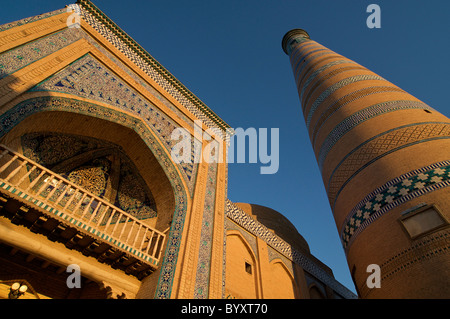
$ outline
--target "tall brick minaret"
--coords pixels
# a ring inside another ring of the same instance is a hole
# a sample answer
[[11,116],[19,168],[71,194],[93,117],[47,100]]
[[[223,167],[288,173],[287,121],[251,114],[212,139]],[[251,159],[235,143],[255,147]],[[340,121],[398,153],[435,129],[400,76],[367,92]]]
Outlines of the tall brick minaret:
[[360,298],[450,298],[450,230],[448,226],[450,217],[450,161],[450,120],[421,101],[371,71],[311,40],[307,32],[301,29],[293,29],[285,35],[282,42],[283,51],[289,55],[306,124],[351,273]]

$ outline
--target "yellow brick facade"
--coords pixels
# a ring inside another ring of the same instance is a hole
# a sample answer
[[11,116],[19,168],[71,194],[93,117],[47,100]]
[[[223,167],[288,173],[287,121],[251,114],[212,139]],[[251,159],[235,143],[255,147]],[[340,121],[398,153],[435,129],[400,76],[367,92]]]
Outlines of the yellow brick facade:
[[[0,280],[0,298],[8,298],[9,288],[16,280],[30,288],[22,298],[88,299],[97,298],[161,299],[282,298],[355,298],[354,294],[335,280],[330,269],[312,255],[305,240],[281,214],[270,209],[255,205],[233,203],[227,199],[227,130],[229,126],[88,0],[81,0],[70,12],[65,8],[45,14],[26,23],[13,23],[0,28],[0,62],[8,67],[0,79],[0,230],[0,261],[3,271]],[[177,129],[184,129],[192,141],[191,157],[205,156],[201,162],[177,163],[170,153],[175,143],[170,136]],[[67,285],[67,266],[77,264],[81,270],[81,287],[71,288]],[[207,160],[215,155],[208,152],[213,144],[223,151],[219,163]],[[70,27],[67,21],[75,8],[81,19],[79,27]],[[217,129],[224,134],[218,137]]]

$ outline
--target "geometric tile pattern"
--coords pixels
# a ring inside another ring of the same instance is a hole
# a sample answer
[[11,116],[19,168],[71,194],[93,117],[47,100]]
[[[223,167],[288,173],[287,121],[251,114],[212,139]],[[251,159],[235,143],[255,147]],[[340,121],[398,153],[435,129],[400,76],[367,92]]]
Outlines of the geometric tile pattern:
[[[379,80],[383,81],[384,79],[382,77],[375,75],[356,75],[358,76],[353,76],[342,80],[337,82],[330,87],[325,90],[314,102],[311,107],[306,117],[306,123],[308,130],[313,115],[316,110],[320,105],[326,99],[337,90],[350,84],[360,81],[375,80]],[[305,107],[307,104],[305,102]]]
[[3,182],[0,182],[0,188],[1,188],[19,197],[23,200],[25,200],[35,205],[51,214],[55,215],[57,218],[62,219],[73,225],[97,236],[117,247],[130,253],[156,266],[157,266],[161,263],[159,262],[148,255],[144,254],[132,246],[128,246],[125,242],[122,242],[114,238],[79,220],[45,203],[40,200],[35,198],[27,193],[15,188],[7,183]]
[[226,202],[226,213],[227,217],[252,234],[262,239],[272,248],[290,260],[298,264],[305,270],[311,274],[345,298],[352,299],[356,297],[351,291],[337,281],[329,274],[325,271],[306,255],[298,251],[285,241],[276,235],[261,223],[254,219],[233,203],[227,199]]
[[208,298],[209,292],[210,265],[211,259],[213,237],[215,202],[216,189],[217,175],[216,177],[218,165],[217,163],[211,163],[208,168],[207,180],[206,185],[202,224],[200,240],[199,254],[197,268],[196,280],[194,292],[194,299],[204,299]]
[[[294,69],[294,73],[295,75],[299,75],[302,71],[311,61],[312,60],[309,60],[305,61],[304,59],[308,57],[308,56],[317,52],[321,51],[323,51],[315,55],[316,57],[321,56],[327,54],[329,54],[329,51],[325,48],[323,46],[319,46],[319,49],[318,49],[311,51],[310,51],[303,56],[299,57],[298,61],[300,61],[292,68]],[[295,77],[298,78],[298,76]]]
[[342,137],[344,135],[356,126],[366,121],[378,116],[391,112],[407,109],[422,109],[431,111],[435,110],[424,103],[419,101],[398,100],[396,101],[390,101],[376,104],[363,109],[351,115],[338,124],[336,126],[325,139],[319,150],[317,160],[321,173],[322,171],[324,162],[329,152],[333,147]]
[[400,176],[392,180],[378,188],[368,195],[352,209],[345,220],[342,228],[340,231],[341,240],[345,251],[347,252],[351,244],[357,236],[360,233],[369,225],[381,216],[396,207],[412,199],[445,187],[450,186],[450,160],[433,164]]
[[76,41],[80,38],[80,34],[78,30],[68,29],[63,30],[50,35],[17,47],[13,49],[0,54],[0,79],[4,78],[9,75],[28,65],[33,62],[43,58],[67,46]]
[[159,143],[154,137],[153,133],[141,121],[134,118],[125,113],[121,112],[95,104],[73,99],[47,96],[27,100],[18,104],[0,116],[0,137],[10,131],[14,126],[25,118],[33,114],[44,111],[62,111],[91,116],[122,125],[135,130],[153,153],[157,159],[165,173],[169,178],[175,197],[175,209],[173,215],[171,227],[167,240],[167,246],[161,268],[158,286],[156,291],[155,298],[164,299],[170,298],[177,260],[180,247],[185,218],[187,211],[187,194],[184,189],[183,184],[170,158],[166,156]]
[[311,74],[302,85],[302,89],[301,89],[299,97],[300,97],[300,101],[303,101],[303,95],[306,89],[309,85],[317,76],[317,75],[321,73],[327,69],[333,66],[345,63],[351,64],[355,64],[357,63],[352,61],[346,60],[338,60],[336,61],[330,62],[322,66]]
[[295,52],[292,56],[291,54],[293,47],[294,44],[298,44],[296,45],[302,44],[302,48],[309,46],[316,46],[320,45],[316,42],[309,40],[311,39],[298,37],[299,38],[296,38],[292,39],[286,47],[288,54],[291,58],[291,59],[295,58],[296,54],[300,51]]
[[[337,75],[346,71],[363,70],[365,70],[365,68],[355,63],[354,65],[348,65],[340,66],[328,72],[323,72],[319,80],[314,83],[309,90],[307,95],[304,98],[301,103],[305,105],[309,104],[309,100],[311,97],[316,91],[326,80],[331,78],[336,75]],[[345,63],[345,60],[340,61]],[[337,62],[339,61],[334,61]]]
[[341,191],[347,183],[365,168],[380,158],[400,149],[420,143],[438,139],[450,138],[450,123],[434,123],[426,122],[406,125],[395,128],[380,134],[366,141],[347,154],[343,160],[338,164],[330,176],[327,188],[327,193],[331,206],[334,207],[335,201]]
[[[87,54],[56,74],[34,87],[31,91],[62,92],[105,103],[132,113],[144,121],[149,124],[154,133],[160,138],[163,144],[170,153],[174,145],[178,142],[171,138],[172,131],[179,126],[172,119],[167,116],[138,92],[131,87],[117,76],[108,68],[89,54]],[[182,163],[178,164],[188,186],[189,190],[192,194],[194,186],[197,168],[197,164],[194,163],[195,153],[201,150],[197,147],[191,147],[191,159],[190,163]]]
[[[206,125],[211,128],[220,127],[223,131],[228,125],[224,122],[211,110],[202,102],[182,85],[180,82],[152,57],[95,6],[92,2],[82,0],[77,6],[80,10],[82,19],[85,21],[99,33],[109,42],[126,56],[138,67],[142,70],[167,92]],[[106,22],[101,23],[100,19]]]
[[[49,169],[97,196],[112,204],[140,220],[156,217],[156,205],[152,194],[146,183],[133,163],[118,145],[97,139],[74,135],[55,133],[32,133],[21,136],[23,155],[28,158]],[[58,196],[62,191],[58,190],[54,195]],[[102,149],[110,149],[107,151],[98,152]],[[65,201],[68,195],[60,200]],[[115,218],[111,222],[116,223]],[[95,156],[94,150],[98,151]]]
[[[344,61],[346,60],[342,60],[342,56],[340,56],[336,54],[329,54],[323,57],[324,53],[321,53],[322,57],[317,59],[315,59],[313,63],[309,62],[308,61],[309,66],[308,67],[304,69],[302,77],[297,79],[296,80],[296,81],[298,92],[302,86],[303,88],[303,83],[307,78],[308,74],[311,74],[311,70],[312,71],[316,68],[318,64],[331,60],[336,59],[340,59],[339,61],[345,62]],[[304,106],[302,106],[303,110]],[[347,62],[350,61],[349,59]],[[303,94],[302,97],[304,96]]]
[[3,31],[10,29],[14,27],[23,25],[43,19],[48,18],[55,15],[63,13],[67,11],[66,9],[59,9],[57,10],[42,14],[31,17],[26,18],[13,22],[0,25],[0,32]]

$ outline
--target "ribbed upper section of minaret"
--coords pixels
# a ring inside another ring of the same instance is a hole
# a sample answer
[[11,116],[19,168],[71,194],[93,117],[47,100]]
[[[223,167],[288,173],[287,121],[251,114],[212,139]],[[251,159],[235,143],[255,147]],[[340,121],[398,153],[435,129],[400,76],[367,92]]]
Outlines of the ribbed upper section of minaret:
[[[375,242],[389,236],[404,236],[404,231],[397,217],[421,203],[442,207],[449,207],[450,164],[450,120],[426,104],[387,80],[355,62],[344,57],[312,40],[307,32],[301,29],[294,29],[286,34],[282,42],[283,51],[289,55],[305,122],[343,245],[348,255],[353,244],[358,251],[357,240],[368,247],[364,238],[376,247]],[[390,247],[401,250],[404,245]]]

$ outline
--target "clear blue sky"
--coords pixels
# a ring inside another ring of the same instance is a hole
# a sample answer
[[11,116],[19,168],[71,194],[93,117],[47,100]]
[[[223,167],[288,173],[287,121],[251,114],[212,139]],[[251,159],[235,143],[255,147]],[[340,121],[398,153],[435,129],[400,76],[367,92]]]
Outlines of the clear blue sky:
[[[418,1],[414,0],[328,1],[272,0],[182,1],[94,0],[95,4],[233,128],[280,128],[280,169],[275,175],[259,175],[260,164],[230,164],[229,169],[229,198],[235,202],[248,202],[271,207],[288,217],[308,242],[312,253],[332,269],[337,280],[355,291],[305,126],[288,57],[281,50],[281,39],[286,32],[294,28],[302,28],[308,31],[312,39],[368,68],[407,91],[444,114],[450,117],[450,105],[448,101],[450,65],[449,59],[450,43],[450,2],[443,0]],[[0,24],[62,8],[76,0],[3,0],[0,15]],[[381,6],[381,29],[368,29],[366,8],[371,2]]]

